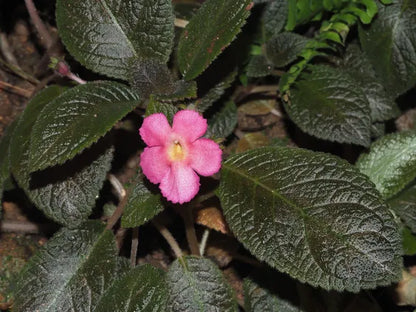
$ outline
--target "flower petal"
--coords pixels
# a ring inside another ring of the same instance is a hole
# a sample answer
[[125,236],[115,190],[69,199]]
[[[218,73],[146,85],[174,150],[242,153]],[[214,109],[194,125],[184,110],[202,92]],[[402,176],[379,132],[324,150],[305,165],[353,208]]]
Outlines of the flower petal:
[[179,203],[181,204],[189,201],[198,193],[200,184],[199,183],[199,177],[193,169],[183,163],[179,162],[172,163],[170,172],[163,178],[160,184],[160,188],[163,195],[165,197],[170,201],[174,203]]
[[201,138],[192,143],[190,147],[190,166],[199,174],[203,176],[208,176],[212,175],[220,170],[221,166],[222,155],[222,151],[217,143],[209,139]]
[[155,113],[145,118],[141,127],[139,131],[141,136],[143,140],[149,147],[156,146],[164,145],[168,136],[171,134],[172,130],[165,115],[161,113]]
[[168,160],[165,152],[164,147],[158,146],[152,147],[146,147],[142,153],[140,157],[140,165],[144,174],[152,183],[156,184],[160,183],[165,175],[169,172],[170,168],[170,164]]
[[204,135],[207,129],[207,123],[206,119],[201,116],[198,112],[191,110],[182,110],[175,114],[173,120],[173,124],[172,128],[174,132],[180,135],[184,138],[189,142],[192,142]]

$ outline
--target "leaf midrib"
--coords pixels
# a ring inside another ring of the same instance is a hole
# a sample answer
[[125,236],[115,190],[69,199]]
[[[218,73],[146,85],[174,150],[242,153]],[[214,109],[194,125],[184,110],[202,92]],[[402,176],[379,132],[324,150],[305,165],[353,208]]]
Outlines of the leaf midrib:
[[[340,239],[345,245],[354,249],[359,253],[370,259],[373,263],[377,263],[379,265],[383,268],[386,268],[386,265],[382,264],[375,260],[366,253],[363,252],[355,246],[351,244],[346,237],[346,235],[335,232],[329,225],[323,224],[317,219],[312,217],[305,212],[302,208],[297,206],[297,205],[266,185],[262,183],[257,179],[251,177],[240,170],[231,166],[229,166],[225,162],[222,167],[232,172],[240,175],[249,180],[254,182],[257,185],[264,188],[264,189],[277,197],[300,213],[300,215],[304,221],[303,223],[305,234],[306,241],[308,236],[307,231],[305,225],[306,224],[305,220],[308,219],[314,220],[330,233]],[[323,269],[318,261],[316,260],[313,252],[310,252],[311,256],[313,257],[314,261],[319,268],[324,272],[337,278],[333,273]],[[309,251],[310,249],[310,243],[307,244]],[[393,274],[392,270],[388,270],[388,272]]]
[[71,276],[55,293],[56,294],[54,298],[45,311],[49,311],[53,312],[56,310],[50,310],[54,305],[59,297],[61,297],[61,296],[62,291],[64,291],[83,266],[89,259],[91,255],[95,250],[95,249],[100,241],[105,238],[104,236],[108,230],[103,230],[99,235],[99,237],[93,244],[90,249],[89,253],[83,257],[79,254],[78,258],[81,258],[79,265]]
[[105,0],[101,0],[100,2],[114,24],[116,28],[118,28],[120,32],[124,37],[127,43],[130,47],[132,52],[133,52],[135,58],[139,57],[138,56],[137,52],[134,48],[133,44],[132,43],[123,29],[108,6]]

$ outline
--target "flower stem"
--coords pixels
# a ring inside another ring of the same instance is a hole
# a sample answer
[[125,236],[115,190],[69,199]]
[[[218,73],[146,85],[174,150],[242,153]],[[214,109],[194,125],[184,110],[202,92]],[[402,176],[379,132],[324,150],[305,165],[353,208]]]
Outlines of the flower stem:
[[137,259],[137,254],[139,239],[139,229],[138,227],[134,227],[132,231],[132,241],[131,245],[130,262],[132,267],[134,267],[136,265]]
[[154,226],[158,229],[160,233],[165,239],[171,248],[174,252],[177,258],[179,259],[183,257],[182,251],[179,246],[177,242],[168,229],[163,225],[162,225],[159,223],[154,219],[153,218],[152,222]]
[[200,256],[200,252],[199,245],[197,239],[194,225],[194,221],[192,212],[192,208],[190,206],[186,206],[185,209],[184,213],[182,215],[183,219],[184,219],[186,235],[191,254],[198,256]]

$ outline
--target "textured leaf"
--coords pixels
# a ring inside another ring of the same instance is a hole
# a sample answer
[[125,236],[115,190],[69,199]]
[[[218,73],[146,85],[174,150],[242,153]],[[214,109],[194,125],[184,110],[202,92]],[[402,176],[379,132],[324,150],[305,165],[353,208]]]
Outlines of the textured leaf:
[[229,136],[234,130],[237,124],[237,108],[234,102],[230,101],[225,103],[221,110],[214,115],[208,122],[208,128],[207,132],[205,136],[207,137],[220,138],[225,138]]
[[117,250],[112,231],[104,230],[104,226],[97,222],[88,222],[78,229],[72,229],[63,228],[38,251],[30,260],[22,271],[14,289],[14,300],[13,309],[20,312],[45,311],[93,311],[98,301],[112,283],[119,266],[117,256]]
[[190,80],[196,77],[204,71],[209,65],[222,51],[226,47],[231,43],[239,32],[250,12],[250,0],[236,0],[232,1],[216,0],[207,0],[201,7],[185,28],[179,41],[178,48],[178,63],[185,80]]
[[166,312],[167,290],[165,280],[165,272],[155,268],[148,264],[144,264],[133,269],[118,280],[113,285],[102,297],[94,312],[133,312],[137,311],[144,312]]
[[405,92],[416,84],[416,3],[413,1],[405,1],[399,0],[388,6],[380,5],[377,17],[369,27],[360,27],[359,32],[361,44],[370,61],[379,77],[384,83],[389,92],[396,96]]
[[360,290],[389,284],[400,277],[401,265],[401,241],[397,226],[393,216],[368,178],[347,162],[331,155],[300,149],[281,147],[268,147],[233,155],[222,166],[222,176],[218,193],[227,222],[238,240],[257,258],[301,281],[327,289],[345,290],[356,292]]
[[175,312],[196,311],[194,312],[223,311],[239,311],[236,303],[232,289],[227,283],[222,273],[218,268],[211,260],[204,258],[198,258],[197,257],[184,257],[173,262],[167,274],[167,281],[169,292],[168,307],[167,311]]
[[78,86],[69,90],[48,104],[42,111],[33,128],[30,147],[30,170],[34,171],[63,163],[67,160],[72,158],[81,151],[95,142],[102,136],[111,129],[114,124],[137,106],[140,101],[139,96],[126,86],[113,82],[98,82]]
[[12,138],[12,145],[10,149],[11,161],[11,168],[14,176],[18,183],[25,191],[34,204],[49,217],[62,224],[73,227],[84,221],[91,213],[107,174],[111,166],[113,150],[109,148],[100,156],[88,152],[60,167],[55,167],[45,171],[40,175],[30,177],[29,156],[30,136],[34,124],[43,108],[65,90],[57,85],[46,89],[37,94],[30,102],[19,120]]
[[162,63],[157,60],[150,59],[148,60],[139,60],[132,65],[130,76],[130,84],[143,98],[147,98],[151,94],[169,94],[174,92],[175,88],[172,76],[169,69],[166,64]]
[[121,226],[125,228],[136,227],[146,223],[164,209],[161,200],[160,194],[152,194],[144,184],[142,179],[139,179],[137,183],[134,186],[131,192],[127,203],[124,210],[121,222]]
[[388,202],[391,207],[400,217],[403,221],[412,231],[412,232],[416,233],[416,184],[413,184],[405,189],[401,192],[388,201]]
[[129,76],[132,59],[155,59],[162,63],[167,63],[172,48],[174,33],[173,21],[174,19],[171,0],[127,0],[122,2],[111,0],[57,0],[56,17],[60,36],[68,50],[81,64],[94,71],[112,77],[127,80]]
[[272,294],[271,292],[266,289],[261,287],[260,285],[250,278],[246,278],[243,285],[244,293],[244,307],[246,312],[301,312],[302,310],[287,300],[279,298],[276,294]]
[[234,71],[230,73],[230,74],[217,84],[211,89],[200,99],[199,99],[195,102],[195,106],[199,112],[203,113],[204,112],[209,108],[217,101],[220,99],[225,92],[225,90],[229,88],[234,81],[238,71]]
[[[4,184],[10,175],[10,159],[9,155],[10,145],[11,140],[14,130],[18,123],[18,119],[17,119],[10,124],[4,133],[1,139],[0,144],[0,203],[2,198]],[[0,217],[1,215],[1,211],[2,207],[0,204]]]
[[295,33],[289,32],[285,32],[276,35],[269,40],[266,45],[266,55],[267,59],[271,62],[277,67],[283,67],[287,65],[296,60],[298,55],[306,45],[309,39]]
[[170,103],[166,103],[160,102],[152,98],[147,106],[145,116],[148,116],[155,113],[163,113],[167,118],[170,123],[172,123],[173,119],[173,117],[179,110],[177,107]]
[[180,80],[175,83],[174,88],[175,86],[175,91],[170,94],[162,95],[156,95],[155,98],[162,101],[172,102],[175,101],[180,101],[185,99],[189,99],[196,98],[197,96],[197,85],[195,81],[191,81],[187,82],[182,80]]
[[253,55],[248,64],[246,69],[248,78],[249,77],[263,77],[271,74],[273,68],[273,64],[270,63],[265,56],[261,55]]
[[303,72],[302,77],[291,90],[291,102],[285,104],[285,108],[291,119],[304,131],[319,138],[342,143],[351,143],[366,146],[370,145],[370,138],[371,120],[369,104],[365,96],[359,87],[358,83],[338,69],[327,66],[313,66],[311,73]]
[[383,137],[372,144],[369,154],[362,154],[357,162],[357,166],[362,173],[366,174],[375,185],[385,199],[393,196],[403,189],[406,185],[416,178],[416,131],[410,131],[408,132],[394,133]]
[[343,62],[343,67],[356,81],[360,82],[360,86],[368,100],[371,112],[371,118],[373,122],[380,121],[384,121],[396,117],[400,114],[400,110],[391,93],[388,93],[381,81],[377,76],[366,55],[362,52],[358,46],[353,44],[348,46]]
[[266,7],[263,16],[263,21],[264,35],[266,39],[268,39],[282,31],[286,23],[288,12],[288,0],[274,0],[269,3]]

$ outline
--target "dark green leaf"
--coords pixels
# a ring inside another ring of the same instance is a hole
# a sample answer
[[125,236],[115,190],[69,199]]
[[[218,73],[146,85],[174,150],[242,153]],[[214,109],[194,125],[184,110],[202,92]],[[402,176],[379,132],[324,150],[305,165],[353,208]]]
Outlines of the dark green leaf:
[[246,278],[243,285],[244,295],[244,307],[246,312],[301,312],[302,310],[289,301],[278,297],[277,295],[272,293],[266,289],[261,287],[260,285],[250,278]]
[[347,49],[346,54],[343,60],[343,67],[352,77],[355,80],[359,83],[369,103],[371,114],[371,118],[373,122],[378,121],[384,121],[396,117],[400,114],[400,110],[392,95],[386,91],[384,86],[377,76],[367,57],[360,49],[357,45],[351,44]]
[[268,75],[271,74],[273,68],[273,64],[270,63],[265,56],[261,55],[254,55],[250,60],[247,66],[247,76],[252,77],[263,77]]
[[151,94],[170,94],[174,92],[175,88],[172,76],[169,69],[166,64],[162,63],[157,60],[151,59],[147,60],[137,60],[132,67],[130,75],[130,84],[143,98],[147,98]]
[[172,102],[176,101],[180,101],[186,99],[196,98],[197,96],[197,85],[195,81],[191,81],[187,82],[182,80],[180,80],[175,83],[174,88],[175,86],[175,91],[170,94],[161,95],[161,94],[156,95],[155,98],[162,101]]
[[383,81],[388,92],[396,96],[405,92],[416,84],[416,64],[414,60],[416,59],[416,2],[412,1],[399,0],[388,6],[380,5],[377,17],[369,27],[360,27],[359,32],[361,44],[370,61],[379,77]]
[[238,311],[237,303],[232,290],[225,279],[222,273],[218,268],[211,260],[204,258],[199,258],[187,256],[173,262],[167,274],[167,281],[169,292],[168,307],[167,311],[174,312],[181,312],[190,311],[194,312],[223,311]]
[[[60,167],[55,167],[45,171],[36,178],[32,178],[30,187],[25,190],[32,202],[49,217],[59,223],[69,227],[75,227],[88,218],[94,207],[109,170],[110,170],[113,157],[113,148],[107,148],[96,160],[91,161],[92,156],[88,153],[84,153],[75,159]],[[27,158],[21,161],[27,163]]]
[[101,299],[94,312],[134,312],[138,311],[143,312],[166,312],[166,302],[168,297],[165,280],[165,272],[155,268],[148,264],[136,267],[114,283]]
[[18,123],[14,132],[11,142],[10,154],[11,156],[10,163],[13,174],[20,186],[26,189],[29,187],[29,176],[30,170],[28,166],[30,141],[30,137],[35,123],[40,113],[45,106],[64,92],[66,89],[59,86],[51,86],[41,91],[29,102]]
[[33,128],[30,145],[30,168],[31,172],[63,163],[94,143],[112,128],[114,124],[137,106],[140,101],[140,97],[128,87],[114,82],[97,82],[78,86],[69,90],[48,104],[42,111]]
[[73,227],[78,225],[90,215],[111,165],[113,150],[106,147],[106,151],[100,150],[103,154],[99,156],[88,151],[63,166],[52,168],[34,176],[30,177],[29,156],[30,136],[34,124],[43,108],[51,101],[60,95],[65,89],[54,85],[42,91],[31,100],[21,117],[12,138],[12,145],[10,149],[12,172],[18,183],[25,191],[34,204],[49,217],[62,224]]
[[131,69],[131,59],[137,59],[141,60],[148,59],[154,59],[162,63],[167,63],[172,48],[174,33],[173,21],[174,19],[171,0],[127,0],[122,2],[118,1],[98,0],[57,0],[56,17],[60,36],[68,50],[81,64],[94,71],[112,77],[127,80]]
[[152,98],[147,106],[145,116],[148,116],[155,113],[161,113],[165,115],[170,123],[172,123],[174,115],[180,110],[177,107],[170,103],[164,103],[159,101]]
[[388,202],[393,210],[397,213],[406,225],[416,234],[416,182],[414,184],[408,187],[391,199]]
[[133,227],[137,227],[144,224],[150,220],[160,212],[164,209],[161,200],[160,194],[152,194],[144,184],[142,179],[140,177],[137,182],[133,187],[129,196],[129,198],[124,210],[121,222],[121,226],[125,228]]
[[292,32],[285,32],[276,35],[269,40],[266,45],[266,55],[267,59],[271,62],[277,67],[283,67],[289,64],[294,61],[305,46],[309,40],[307,38]]
[[401,270],[401,241],[397,225],[392,214],[371,182],[353,166],[343,160],[331,155],[300,149],[281,147],[267,147],[231,156],[222,166],[221,179],[218,193],[226,220],[237,239],[257,258],[301,281],[327,289],[344,290],[356,292],[362,289],[367,289],[389,284],[399,279]]
[[416,254],[416,236],[406,227],[405,226],[402,230],[402,237],[403,249],[404,255],[408,255],[411,256]]
[[384,198],[388,198],[393,196],[403,189],[406,185],[416,178],[416,131],[410,131],[408,132],[394,133],[383,137],[372,144],[369,154],[362,154],[357,162],[357,166],[362,173],[366,174],[375,185]]
[[190,80],[196,77],[204,71],[209,65],[234,39],[239,32],[250,12],[250,0],[236,0],[232,1],[216,0],[207,0],[198,11],[196,15],[192,18],[182,33],[178,46],[178,59],[179,67],[183,74],[185,80]]
[[197,110],[202,113],[206,111],[209,108],[217,101],[218,101],[225,92],[226,89],[229,88],[234,81],[237,74],[237,71],[233,71],[224,79],[217,84],[205,94],[202,98],[197,100],[194,105]]
[[14,311],[93,311],[96,305],[107,289],[112,283],[119,267],[117,259],[117,249],[112,231],[105,230],[103,225],[95,221],[85,223],[82,227],[75,229],[63,228],[34,255],[23,269],[13,290],[15,296],[13,307]]
[[229,136],[234,130],[237,124],[237,108],[233,100],[225,103],[221,110],[214,115],[208,122],[208,128],[207,132],[205,136],[213,138],[225,138]]
[[[2,198],[5,181],[9,178],[10,174],[10,159],[9,155],[10,145],[11,139],[18,122],[17,118],[14,122],[9,125],[2,137],[0,143],[0,203]],[[1,215],[1,206],[0,204],[0,217]]]
[[285,108],[292,120],[304,131],[319,138],[342,143],[351,143],[366,146],[370,145],[370,138],[371,120],[369,104],[358,83],[339,69],[321,65],[311,67],[312,73],[303,72],[301,78],[291,90],[291,101],[285,104]]
[[286,23],[288,12],[288,0],[274,0],[269,3],[266,7],[263,16],[263,21],[264,35],[267,40],[273,36],[281,32],[283,29]]

